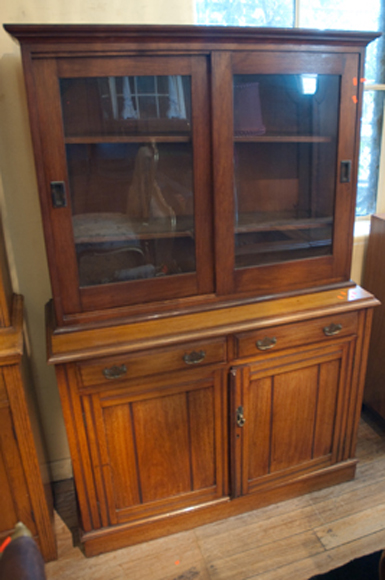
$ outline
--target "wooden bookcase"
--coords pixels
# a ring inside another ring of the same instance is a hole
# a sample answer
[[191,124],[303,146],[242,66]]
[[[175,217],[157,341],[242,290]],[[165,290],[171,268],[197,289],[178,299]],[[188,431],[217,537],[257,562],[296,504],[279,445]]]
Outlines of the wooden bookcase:
[[372,312],[378,300],[349,281],[353,230],[364,53],[375,34],[241,28],[137,26],[59,26],[9,25],[5,28],[21,42],[53,299],[47,307],[48,360],[55,365],[71,450],[85,550],[88,556],[238,513],[354,477],[356,461],[354,457]]
[[53,511],[49,477],[44,472],[45,468],[39,427],[36,420],[36,409],[27,385],[23,355],[24,344],[23,333],[23,297],[13,293],[9,273],[2,228],[0,224],[0,343],[0,514],[0,542],[12,533],[17,522],[21,521],[28,527],[38,544],[45,561],[56,559],[57,553],[53,525]]

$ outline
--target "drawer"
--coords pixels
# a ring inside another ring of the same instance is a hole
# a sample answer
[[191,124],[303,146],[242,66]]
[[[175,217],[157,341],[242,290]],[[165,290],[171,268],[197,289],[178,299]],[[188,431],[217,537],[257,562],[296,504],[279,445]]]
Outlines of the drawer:
[[238,334],[235,336],[236,356],[241,358],[283,349],[323,341],[330,341],[334,339],[357,333],[358,316],[356,311],[351,313],[337,314],[329,316],[291,324],[268,327],[257,331]]
[[83,386],[92,386],[115,381],[180,370],[195,368],[211,364],[226,362],[226,338],[185,344],[180,346],[128,354],[117,357],[112,357],[79,363],[77,365],[81,380]]

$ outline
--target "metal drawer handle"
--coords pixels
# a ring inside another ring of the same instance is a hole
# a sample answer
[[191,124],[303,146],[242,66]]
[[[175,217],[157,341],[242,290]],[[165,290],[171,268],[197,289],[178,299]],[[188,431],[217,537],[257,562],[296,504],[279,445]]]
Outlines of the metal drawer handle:
[[342,329],[342,325],[340,324],[336,324],[332,323],[331,325],[323,328],[324,334],[327,336],[333,336],[339,334],[339,333]]
[[109,368],[105,368],[103,371],[103,375],[108,379],[112,380],[114,379],[118,379],[127,373],[127,369],[125,364],[123,364],[119,366],[116,365]]
[[264,351],[272,348],[276,345],[277,341],[277,337],[268,338],[270,337],[266,337],[262,340],[258,340],[256,343],[257,348],[260,350]]
[[194,364],[198,364],[200,363],[204,360],[206,355],[205,351],[201,350],[202,351],[193,351],[190,353],[183,355],[183,359],[185,363],[190,365]]

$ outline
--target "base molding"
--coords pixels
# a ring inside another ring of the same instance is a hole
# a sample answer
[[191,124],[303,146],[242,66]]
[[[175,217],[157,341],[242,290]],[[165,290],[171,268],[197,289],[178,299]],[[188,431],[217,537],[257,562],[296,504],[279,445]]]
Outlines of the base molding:
[[269,505],[287,500],[351,480],[355,475],[357,460],[349,460],[312,473],[308,473],[289,482],[281,483],[265,491],[233,499],[228,497],[193,508],[137,522],[110,527],[82,534],[81,539],[86,556],[91,557],[103,553],[187,530]]

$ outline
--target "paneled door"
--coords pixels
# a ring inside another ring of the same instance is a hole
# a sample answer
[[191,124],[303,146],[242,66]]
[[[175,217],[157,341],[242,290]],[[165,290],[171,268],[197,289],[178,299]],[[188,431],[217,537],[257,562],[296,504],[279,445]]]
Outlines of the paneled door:
[[349,406],[349,390],[350,380],[348,364],[353,354],[354,339],[318,348],[308,347],[298,354],[283,352],[281,356],[266,356],[257,362],[234,368],[232,372],[232,442],[234,451],[232,469],[233,486],[232,491],[234,496],[247,494],[298,476],[333,464],[342,459],[344,452],[344,427]]
[[132,522],[217,500],[227,494],[227,469],[225,405],[223,371],[207,371],[174,373],[166,377],[141,380],[121,385],[118,390],[98,392],[82,396],[82,403],[101,514],[102,525]]

